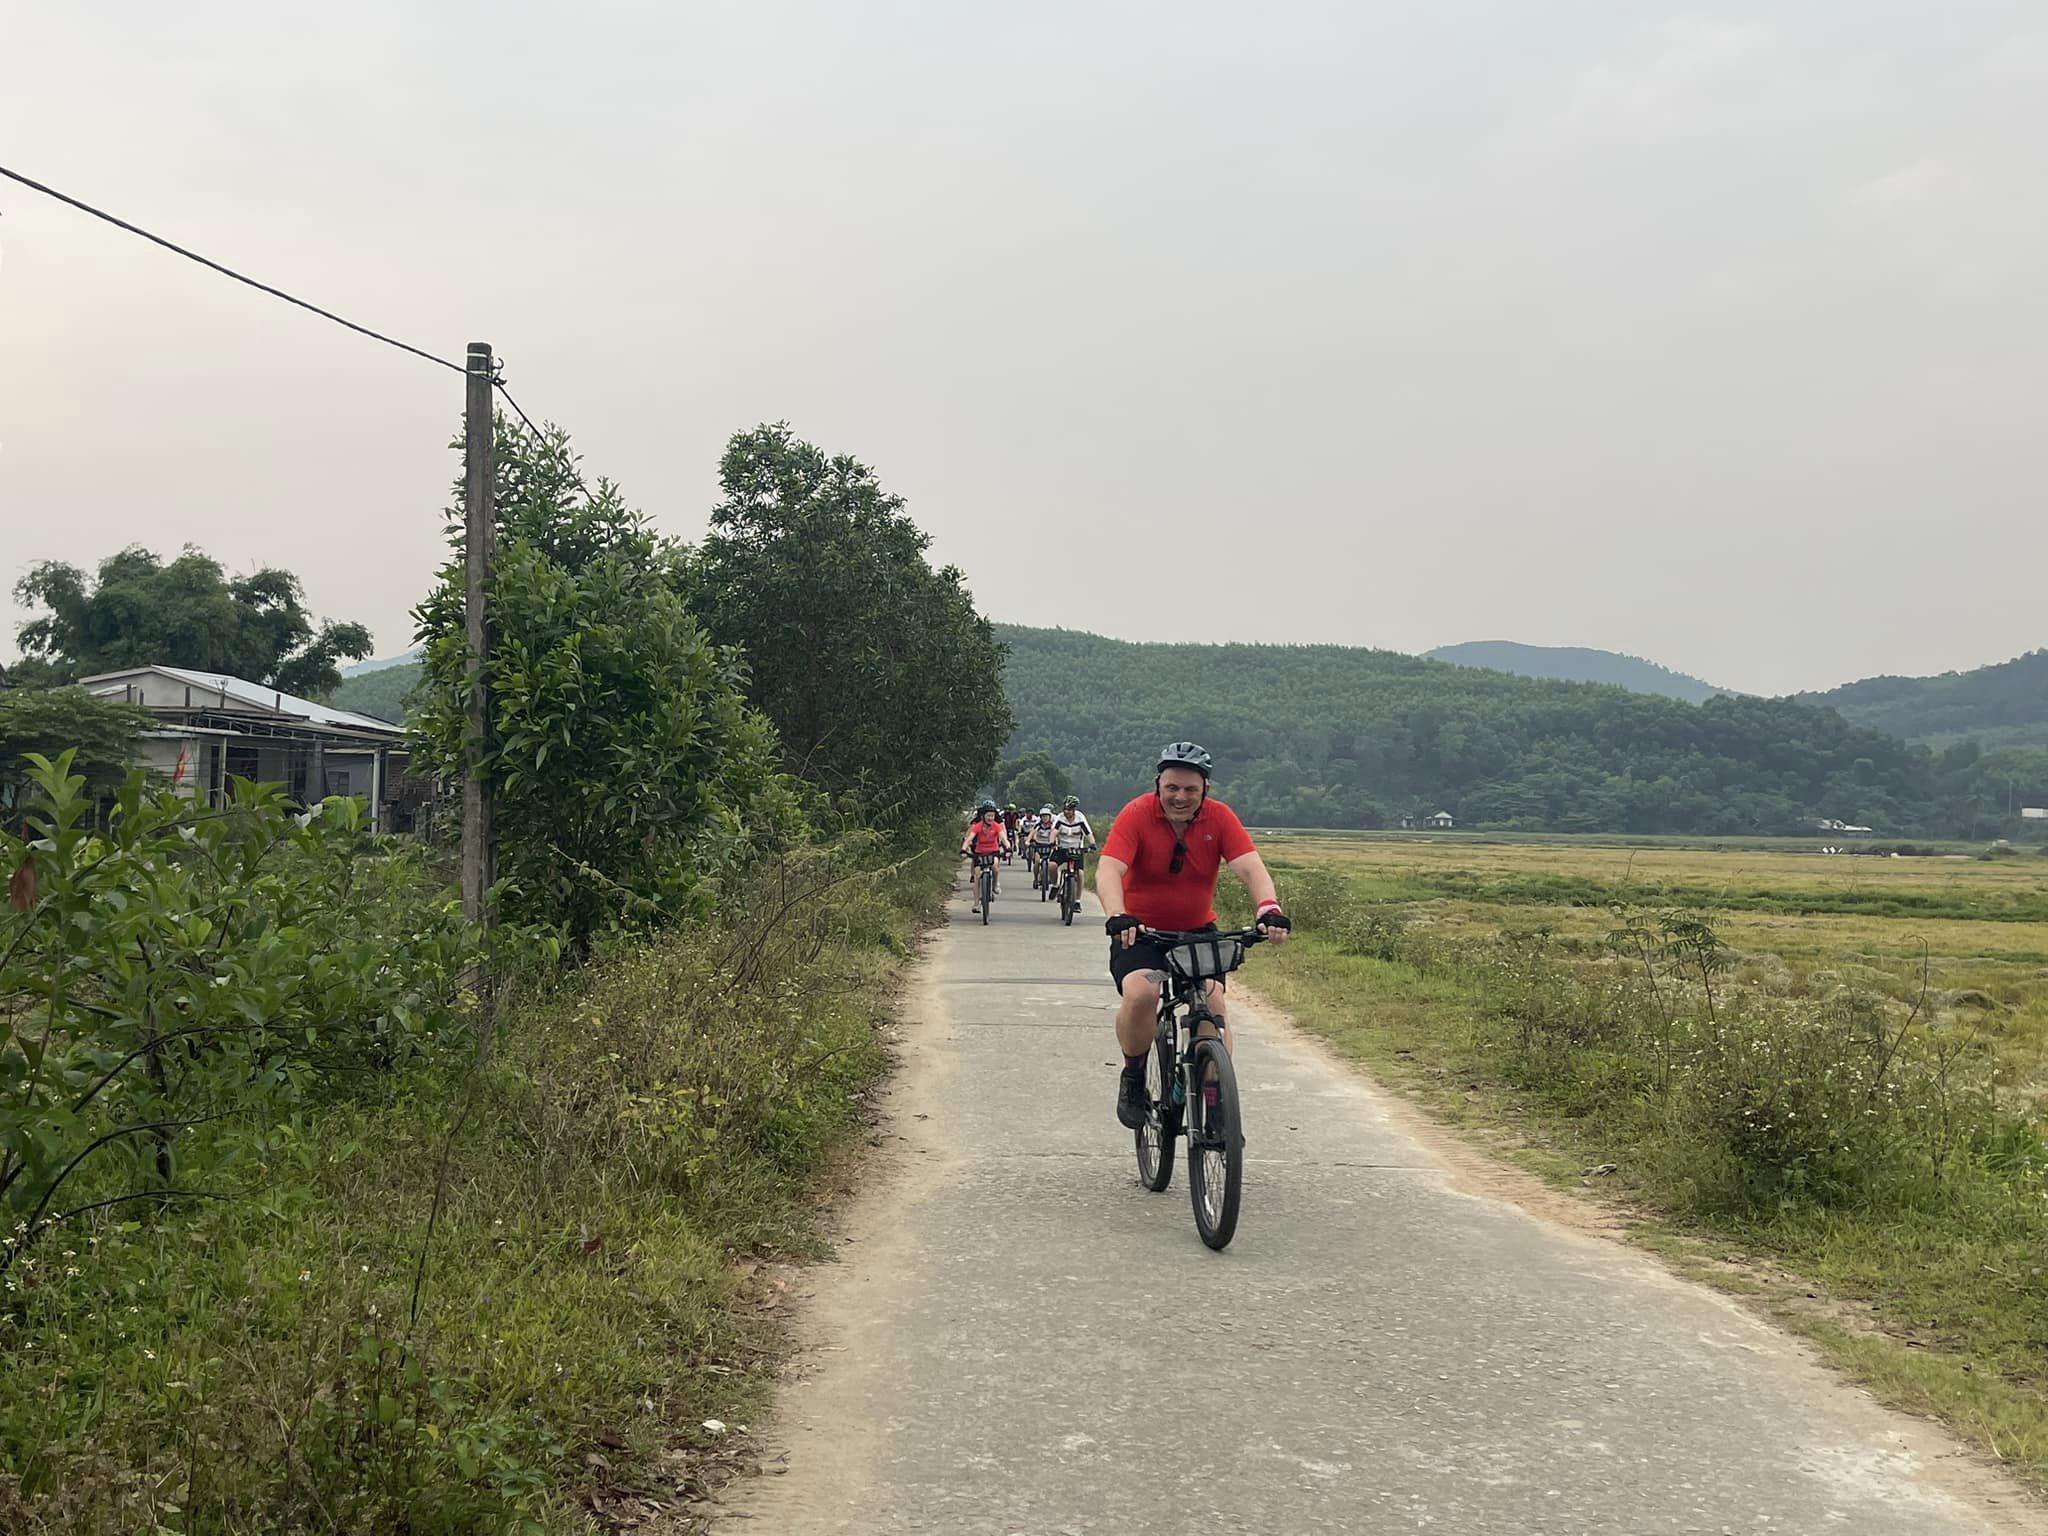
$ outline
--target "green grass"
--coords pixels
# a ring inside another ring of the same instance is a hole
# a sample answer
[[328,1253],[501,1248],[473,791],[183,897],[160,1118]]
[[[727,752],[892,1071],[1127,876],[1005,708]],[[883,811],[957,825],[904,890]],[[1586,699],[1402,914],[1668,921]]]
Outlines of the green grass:
[[[1329,844],[1281,852],[1280,887],[1303,924],[1296,942],[1262,960],[1255,986],[1304,1026],[1491,1152],[1618,1205],[1641,1223],[1636,1236],[1687,1273],[1743,1295],[1796,1328],[1890,1403],[1939,1417],[1960,1435],[2048,1488],[2048,1235],[2040,1137],[2026,1107],[2039,1103],[2048,1027],[2048,972],[1968,952],[1992,928],[1984,907],[2010,897],[2008,870],[1969,865],[1954,904],[1968,920],[1903,920],[1866,908],[1851,914],[1773,912],[1767,900],[1726,921],[1734,950],[1713,1028],[1744,1034],[1743,1048],[1711,1052],[1700,990],[1660,960],[1685,1051],[1677,1087],[1660,1090],[1653,1047],[1661,1017],[1604,941],[1618,916],[1529,899],[1555,887],[1513,878],[1444,879],[1447,850],[1377,850],[1361,865],[1355,849]],[[1785,1141],[1719,1115],[1745,1101],[1786,1108],[1881,1105],[1877,1129]],[[1737,855],[1675,854],[1656,891],[1770,890],[1770,880],[1811,861],[1736,868]],[[1864,1100],[1853,1028],[1822,1024],[1837,1019],[1916,1020],[1890,1070],[1899,1091]],[[1934,1059],[1953,1046],[1958,1131],[1935,1177]],[[1546,850],[1500,852],[1509,874],[1560,859],[1621,857]],[[1914,1017],[1923,943],[1936,1001]],[[1590,1185],[1577,1171],[1606,1162],[1619,1172]],[[1853,932],[1858,959],[1835,946]],[[1704,900],[1669,906],[1710,912]]]
[[885,1015],[916,919],[934,903],[951,865],[938,859],[879,888],[870,880],[834,891],[820,923],[798,922],[743,987],[716,963],[732,932],[691,932],[617,948],[565,982],[532,984],[510,1004],[497,1057],[481,1076],[420,1072],[376,1083],[304,1123],[274,1126],[253,1142],[236,1194],[178,1221],[82,1223],[45,1243],[0,1324],[0,1528],[14,1533],[593,1532],[612,1502],[708,1488],[767,1393],[781,1325],[779,1262],[817,1254],[816,1180],[861,1116],[861,1097],[884,1065],[875,1021]]

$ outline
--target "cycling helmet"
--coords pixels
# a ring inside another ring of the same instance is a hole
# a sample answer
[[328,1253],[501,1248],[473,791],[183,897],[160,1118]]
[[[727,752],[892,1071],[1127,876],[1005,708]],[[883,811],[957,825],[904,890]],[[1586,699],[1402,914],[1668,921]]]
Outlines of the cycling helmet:
[[1078,797],[1073,795],[1067,795],[1062,802],[1063,809],[1078,809],[1079,805]]
[[1211,776],[1213,763],[1210,753],[1196,742],[1182,740],[1171,743],[1161,749],[1154,773],[1160,772],[1170,766],[1193,768],[1200,773],[1205,781]]
[[1050,815],[1054,812],[1052,807],[1049,803],[1040,807],[1039,815]]
[[991,799],[983,799],[976,809],[981,812],[994,811],[998,809],[996,803]]

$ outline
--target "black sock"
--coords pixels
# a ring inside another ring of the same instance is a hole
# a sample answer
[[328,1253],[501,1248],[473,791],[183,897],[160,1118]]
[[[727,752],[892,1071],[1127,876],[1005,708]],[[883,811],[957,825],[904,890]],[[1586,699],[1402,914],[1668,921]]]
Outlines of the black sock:
[[1124,1068],[1125,1074],[1134,1078],[1143,1079],[1147,1058],[1146,1054],[1132,1055],[1126,1054],[1124,1058]]

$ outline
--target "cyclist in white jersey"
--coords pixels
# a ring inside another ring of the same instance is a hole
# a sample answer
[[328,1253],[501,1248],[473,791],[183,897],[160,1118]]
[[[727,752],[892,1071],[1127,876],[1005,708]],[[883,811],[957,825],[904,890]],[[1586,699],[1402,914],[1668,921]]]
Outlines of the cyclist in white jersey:
[[1080,810],[1077,796],[1070,795],[1065,798],[1061,813],[1052,820],[1055,846],[1059,852],[1083,851],[1093,848],[1097,842],[1092,827],[1085,815]]

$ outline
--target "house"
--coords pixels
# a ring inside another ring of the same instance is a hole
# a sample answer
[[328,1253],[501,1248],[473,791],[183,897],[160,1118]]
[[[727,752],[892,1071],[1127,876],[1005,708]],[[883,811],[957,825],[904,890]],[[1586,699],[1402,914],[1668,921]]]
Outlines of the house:
[[305,806],[331,795],[353,795],[367,801],[374,831],[414,831],[433,798],[432,785],[411,777],[403,727],[368,716],[335,709],[242,679],[163,665],[146,665],[83,678],[80,685],[100,699],[142,706],[157,718],[157,728],[144,732],[138,744],[139,761],[149,773],[187,795],[217,806],[227,798],[229,776],[282,784],[291,799]]
[[1424,824],[1435,829],[1445,830],[1450,829],[1455,825],[1454,819],[1450,813],[1440,810],[1423,819]]
[[2040,820],[2048,820],[2048,807],[2022,807],[2019,812],[2021,819]]

